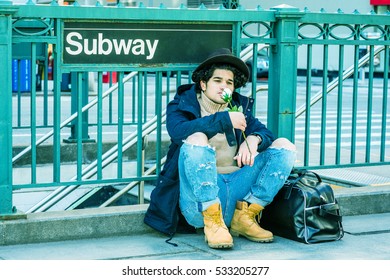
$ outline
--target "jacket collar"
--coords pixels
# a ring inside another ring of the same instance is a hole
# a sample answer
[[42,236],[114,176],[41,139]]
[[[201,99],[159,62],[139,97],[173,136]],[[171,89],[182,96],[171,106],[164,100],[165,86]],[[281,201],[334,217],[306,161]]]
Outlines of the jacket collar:
[[[201,117],[200,112],[200,106],[197,99],[196,86],[195,84],[186,84],[178,87],[177,92],[180,101],[178,106],[180,110],[187,111],[199,118]],[[241,105],[244,110],[244,114],[252,113],[251,112],[253,105],[253,99],[242,96],[238,92],[233,92],[232,101],[232,105]]]
[[180,103],[179,101],[178,108],[181,110],[189,112],[193,114],[196,118],[200,118],[200,106],[197,99],[196,86],[195,84],[188,84],[190,85],[185,85],[179,86],[178,91],[177,89],[177,94],[179,97]]

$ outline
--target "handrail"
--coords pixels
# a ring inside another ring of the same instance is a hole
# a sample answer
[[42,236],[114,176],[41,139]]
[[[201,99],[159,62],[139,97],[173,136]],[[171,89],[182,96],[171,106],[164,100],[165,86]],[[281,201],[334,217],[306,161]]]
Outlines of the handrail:
[[[75,185],[71,186],[64,186],[58,188],[38,203],[25,212],[30,213],[38,211],[45,211],[56,203],[64,197],[79,187],[81,185]],[[105,167],[109,164],[116,159],[118,151],[118,145],[115,145],[103,155],[102,167]],[[123,153],[132,146],[137,143],[138,131],[135,131],[123,140],[122,151]],[[157,116],[154,117],[142,126],[142,137],[144,137],[152,132],[156,129],[157,125]],[[97,170],[97,159],[82,170],[82,179],[86,179],[90,178],[96,174]],[[164,110],[161,117],[163,119],[160,121],[164,122],[166,117],[166,111]],[[71,180],[77,179],[76,175]]]
[[[353,65],[346,69],[343,73],[342,81],[343,79],[343,81],[351,76],[354,72],[354,70],[355,66]],[[323,92],[321,89],[311,100],[310,105],[310,107],[317,103],[322,98]],[[357,66],[360,68],[367,63],[370,59],[370,53],[368,53],[362,57],[359,61]],[[335,79],[328,85],[326,93],[327,94],[339,85],[339,79]],[[295,118],[297,118],[301,115],[306,111],[306,105],[304,104],[297,110]],[[374,56],[385,49],[385,47],[384,46],[374,47]]]
[[[19,159],[26,154],[32,149],[32,144],[24,149],[14,157],[12,159],[12,163],[16,162]],[[67,119],[61,123],[59,128],[62,129],[72,121],[77,118],[79,112],[75,112]],[[54,133],[54,129],[51,130],[51,131],[44,135],[38,140],[36,142],[36,146],[38,146],[44,142],[51,137]],[[83,113],[91,108],[98,103],[98,97],[97,97],[90,102],[84,106],[82,108],[81,112]],[[116,83],[103,93],[102,98],[103,99],[113,92],[118,89],[118,83]],[[125,83],[136,75],[138,72],[134,71],[130,72],[127,76],[122,79],[123,83]]]
[[[253,46],[252,44],[250,45],[240,52],[240,56],[243,61],[245,62],[252,58],[253,54]],[[269,46],[265,44],[258,44],[257,49],[259,51],[260,51],[265,48],[268,48]]]
[[[99,206],[99,208],[102,208],[108,206],[114,202],[118,199],[123,195],[129,191],[134,187],[139,184],[139,181],[133,181],[126,186]],[[153,173],[157,168],[157,163],[156,163],[146,171],[144,175],[149,175]],[[164,164],[166,160],[166,156],[162,158],[160,164],[162,165]]]
[[[241,57],[243,61],[246,61],[252,57],[253,44],[241,51]],[[354,72],[354,64],[344,71],[342,79],[343,81],[349,78]],[[359,60],[358,64],[358,68],[360,68],[367,63],[370,59],[370,53],[368,53]],[[322,97],[322,89],[311,99],[310,107],[316,104]],[[328,93],[338,86],[340,80],[335,79],[328,85],[327,89],[327,93]],[[297,110],[295,118],[297,118],[301,115],[306,111],[306,105],[304,104]],[[385,46],[374,47],[374,56],[384,50]],[[256,92],[262,91],[268,89],[268,85],[266,86],[261,86],[256,88]],[[258,46],[258,50],[262,50],[268,46],[260,43]]]

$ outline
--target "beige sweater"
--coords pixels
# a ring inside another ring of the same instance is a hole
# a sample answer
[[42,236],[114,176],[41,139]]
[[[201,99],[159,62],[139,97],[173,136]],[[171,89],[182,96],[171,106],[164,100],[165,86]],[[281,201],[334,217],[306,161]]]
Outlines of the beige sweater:
[[[229,146],[224,133],[219,133],[212,137],[209,141],[210,145],[215,148],[216,154],[216,160],[218,173],[224,174],[233,172],[239,169],[236,162],[233,158],[236,154],[237,149],[237,145],[233,146]],[[202,117],[211,115],[212,114],[226,110],[228,104],[219,104],[215,103],[208,98],[205,94],[202,93],[198,95],[198,99],[201,109],[201,115]]]

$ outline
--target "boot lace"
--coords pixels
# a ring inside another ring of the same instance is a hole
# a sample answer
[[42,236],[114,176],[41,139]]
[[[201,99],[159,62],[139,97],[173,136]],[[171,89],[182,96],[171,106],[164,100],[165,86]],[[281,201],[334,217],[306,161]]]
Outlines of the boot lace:
[[261,214],[261,212],[257,212],[249,210],[248,213],[248,215],[253,222],[259,224],[260,224]]
[[225,225],[223,224],[222,215],[219,213],[215,213],[210,215],[209,216],[211,221],[215,224],[219,226]]

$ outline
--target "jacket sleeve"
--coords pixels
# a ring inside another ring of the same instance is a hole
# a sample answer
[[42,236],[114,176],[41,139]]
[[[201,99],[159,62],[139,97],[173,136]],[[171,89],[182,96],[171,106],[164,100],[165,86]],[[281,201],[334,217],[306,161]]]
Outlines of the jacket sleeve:
[[176,98],[167,105],[167,117],[166,124],[168,133],[174,143],[181,145],[183,140],[184,140],[189,136],[197,132],[203,132],[210,139],[218,133],[226,133],[227,138],[234,138],[233,127],[228,112],[219,112],[209,116],[201,117],[199,108],[191,108],[191,106],[183,105],[180,104],[183,100]]
[[247,117],[247,127],[246,132],[245,130],[246,135],[252,135],[250,134],[259,135],[262,139],[262,141],[258,147],[258,152],[264,151],[266,149],[271,145],[275,138],[274,138],[273,134],[267,127],[251,114],[250,113]]

